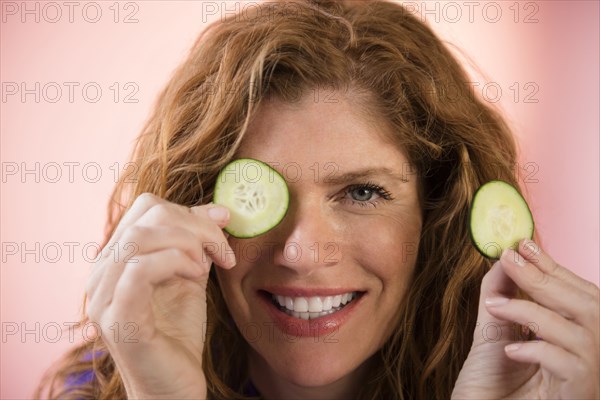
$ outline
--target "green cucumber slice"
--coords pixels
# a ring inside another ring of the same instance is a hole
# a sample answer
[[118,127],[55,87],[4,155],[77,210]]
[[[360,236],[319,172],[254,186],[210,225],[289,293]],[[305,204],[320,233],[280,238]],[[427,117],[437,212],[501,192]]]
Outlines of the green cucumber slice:
[[226,207],[230,210],[230,221],[224,230],[231,235],[237,238],[252,238],[267,232],[279,224],[287,213],[289,202],[289,193],[287,185],[284,179],[278,172],[262,161],[249,158],[243,158],[232,161],[223,168],[217,178],[214,191],[213,202]]
[[489,258],[495,259],[499,258],[505,248],[515,249],[521,239],[527,238],[532,239],[534,228],[534,221],[530,210],[525,200],[513,186],[506,182],[498,180],[493,180],[481,186],[474,195],[469,215],[469,227],[472,241],[479,252]]

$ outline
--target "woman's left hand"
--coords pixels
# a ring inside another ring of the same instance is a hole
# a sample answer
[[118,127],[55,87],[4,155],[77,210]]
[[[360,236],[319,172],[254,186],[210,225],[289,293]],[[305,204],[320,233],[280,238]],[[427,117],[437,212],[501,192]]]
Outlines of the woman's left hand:
[[[486,275],[482,283],[477,323],[472,347],[455,384],[451,399],[600,399],[600,331],[600,291],[598,286],[579,277],[557,263],[531,240],[524,240],[519,243],[518,252],[507,250]],[[525,336],[515,329],[516,324],[531,328],[540,339],[524,341]],[[534,302],[514,298],[519,287],[535,300]]]

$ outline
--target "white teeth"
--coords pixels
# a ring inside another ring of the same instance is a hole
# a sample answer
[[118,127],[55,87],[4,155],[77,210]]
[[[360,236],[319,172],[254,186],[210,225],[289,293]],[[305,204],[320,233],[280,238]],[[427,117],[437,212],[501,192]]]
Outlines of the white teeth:
[[355,297],[353,293],[349,293],[347,297],[347,303],[348,303],[354,299]]
[[341,299],[342,297],[341,295],[337,295],[333,297],[332,303],[332,307],[339,307],[341,303]]
[[285,306],[288,310],[293,311],[294,309],[293,299],[289,297],[286,297],[285,300],[285,304],[284,302],[280,302],[278,303],[282,306]]
[[296,297],[290,297],[278,295],[272,295],[273,301],[277,303],[281,307],[285,308],[288,314],[296,318],[309,319],[314,319],[336,312],[358,296],[354,292],[331,296]]
[[308,299],[308,311],[311,312],[322,312],[323,310],[323,305],[322,301],[320,297],[312,297]]
[[308,310],[308,302],[306,298],[302,297],[297,297],[299,298],[295,298],[293,302],[294,306],[294,311],[299,312],[307,312]]

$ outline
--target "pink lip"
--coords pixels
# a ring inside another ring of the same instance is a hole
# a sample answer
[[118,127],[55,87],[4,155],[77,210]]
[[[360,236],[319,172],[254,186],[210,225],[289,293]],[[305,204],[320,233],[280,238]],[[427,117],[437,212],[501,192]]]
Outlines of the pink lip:
[[[341,327],[351,317],[353,313],[362,303],[364,297],[363,293],[339,311],[335,313],[314,319],[310,320],[295,318],[280,310],[273,303],[270,296],[265,294],[257,295],[261,303],[265,308],[268,314],[274,322],[276,327],[285,334],[287,335],[288,339],[295,338],[317,337],[327,335],[327,339],[335,340],[335,334]],[[323,295],[324,290],[312,290],[302,289],[300,291],[301,295],[294,294],[294,296],[307,296],[306,293],[314,295],[317,293]],[[330,293],[346,293],[346,291],[342,292],[338,289],[330,289]],[[299,293],[290,289],[287,293]],[[284,294],[288,297],[292,294]],[[347,290],[349,292],[354,290]]]
[[261,288],[261,289],[275,295],[291,297],[303,297],[326,296],[333,296],[353,292],[364,292],[365,290],[354,288],[303,288],[293,287],[273,286]]

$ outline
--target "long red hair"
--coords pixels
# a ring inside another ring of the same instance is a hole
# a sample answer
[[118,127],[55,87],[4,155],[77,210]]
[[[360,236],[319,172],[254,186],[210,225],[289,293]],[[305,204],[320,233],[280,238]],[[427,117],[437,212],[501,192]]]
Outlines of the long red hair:
[[[176,71],[161,94],[152,115],[140,135],[132,158],[138,168],[133,184],[123,179],[117,183],[109,208],[106,241],[133,200],[143,192],[153,193],[173,202],[189,206],[209,203],[218,171],[231,160],[261,100],[272,96],[292,103],[302,94],[317,88],[322,92],[351,89],[367,111],[390,122],[397,132],[393,139],[404,149],[422,183],[424,222],[415,274],[403,306],[398,311],[399,326],[376,355],[377,365],[358,399],[448,399],[472,343],[481,281],[491,264],[472,247],[467,227],[468,211],[473,193],[484,182],[499,178],[519,187],[513,168],[517,156],[513,138],[498,112],[472,94],[467,74],[431,29],[397,3],[382,1],[292,1],[266,2],[211,24],[198,39],[185,62]],[[75,348],[49,372],[36,393],[36,397],[113,399],[126,397],[122,379],[101,338]],[[210,399],[245,399],[242,389],[248,381],[245,361],[246,344],[240,334],[227,323],[229,315],[213,273],[208,288],[209,329],[203,359]],[[87,370],[94,371],[95,380],[76,388],[65,389],[65,378]],[[101,354],[89,360],[82,360],[83,354]],[[233,329],[231,336],[217,333]],[[211,349],[221,349],[217,358]]]

